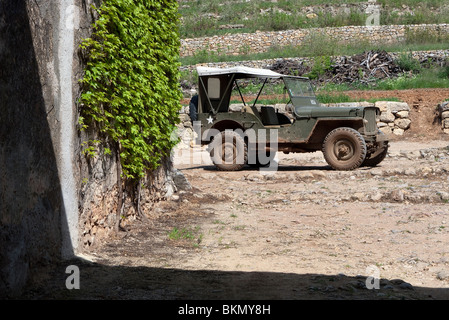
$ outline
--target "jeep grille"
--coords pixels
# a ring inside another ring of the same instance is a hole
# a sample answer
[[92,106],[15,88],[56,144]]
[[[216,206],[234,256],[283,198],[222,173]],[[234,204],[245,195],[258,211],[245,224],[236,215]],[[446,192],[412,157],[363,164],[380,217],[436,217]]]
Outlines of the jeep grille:
[[364,116],[365,122],[365,126],[364,128],[365,134],[376,134],[377,132],[377,124],[376,120],[377,114],[377,109],[375,108],[365,108]]

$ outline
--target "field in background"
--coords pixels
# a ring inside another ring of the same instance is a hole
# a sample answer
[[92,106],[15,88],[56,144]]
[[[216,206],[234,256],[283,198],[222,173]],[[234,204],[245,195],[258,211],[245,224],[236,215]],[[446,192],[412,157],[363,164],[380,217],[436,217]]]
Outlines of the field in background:
[[[180,13],[182,18],[181,31],[181,38],[192,38],[239,32],[272,31],[307,28],[337,27],[355,25],[364,25],[370,14],[366,9],[369,4],[367,1],[353,0],[336,1],[332,0],[320,0],[316,1],[306,0],[249,1],[243,0],[203,0],[189,1],[180,1]],[[390,1],[380,0],[376,2],[380,10],[380,25],[387,25],[430,24],[449,23],[449,4],[443,0],[429,0],[425,1],[407,0],[396,0]]]

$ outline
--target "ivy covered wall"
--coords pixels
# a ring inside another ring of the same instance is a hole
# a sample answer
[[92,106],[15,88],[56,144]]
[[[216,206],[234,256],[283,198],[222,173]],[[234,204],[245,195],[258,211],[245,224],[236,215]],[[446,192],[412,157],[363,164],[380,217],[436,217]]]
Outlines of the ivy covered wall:
[[[171,135],[178,120],[181,95],[179,88],[179,59],[180,41],[178,31],[178,16],[177,1],[167,0],[163,1],[147,0],[104,0],[97,10],[99,17],[94,26],[94,34],[83,42],[82,46],[88,61],[82,81],[83,91],[81,98],[81,113],[80,124],[85,128],[92,122],[112,141],[117,143],[123,171],[126,177],[136,179],[143,177],[147,170],[155,170],[161,163],[161,159],[168,155],[175,142]],[[87,144],[86,148],[92,147]]]
[[177,0],[104,0],[99,4],[93,6],[92,12],[95,17],[92,34],[80,43],[80,52],[86,65],[80,81],[82,91],[79,100],[79,127],[82,151],[79,159],[86,170],[82,171],[80,194],[82,240],[84,247],[90,247],[113,231],[119,231],[120,226],[137,217],[144,217],[151,213],[153,204],[170,196],[176,188],[170,176],[173,170],[170,158],[171,149],[178,142],[174,131],[179,120],[180,100],[182,96],[179,84],[179,58],[180,42],[178,30],[179,17]]

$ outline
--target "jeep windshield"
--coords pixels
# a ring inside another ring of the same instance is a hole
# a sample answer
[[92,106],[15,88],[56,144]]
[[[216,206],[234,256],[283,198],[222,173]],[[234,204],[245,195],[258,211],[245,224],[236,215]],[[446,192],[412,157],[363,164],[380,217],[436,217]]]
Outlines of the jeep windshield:
[[321,106],[317,99],[310,81],[308,78],[294,77],[288,77],[283,77],[284,83],[290,96],[291,102],[295,108],[315,107],[319,107]]
[[315,97],[315,94],[311,84],[309,80],[304,78],[290,77],[284,77],[284,82],[288,90],[291,97]]

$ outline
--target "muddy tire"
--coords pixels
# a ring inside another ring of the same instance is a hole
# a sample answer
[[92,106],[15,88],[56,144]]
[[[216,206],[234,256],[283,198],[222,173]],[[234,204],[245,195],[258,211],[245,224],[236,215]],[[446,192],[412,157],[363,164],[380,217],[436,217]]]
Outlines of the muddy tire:
[[388,143],[382,143],[382,146],[378,147],[378,148],[375,152],[370,155],[368,155],[362,164],[362,166],[373,167],[374,167],[381,163],[385,158],[388,152],[389,147]]
[[237,133],[233,131],[226,130],[215,136],[209,148],[211,159],[217,169],[224,171],[237,171],[242,169],[247,162],[247,146],[243,138]]
[[327,136],[324,141],[322,150],[325,160],[330,166],[336,170],[353,170],[361,166],[365,159],[367,153],[367,149],[365,141],[361,134],[357,131],[348,127],[343,127],[332,130]]

